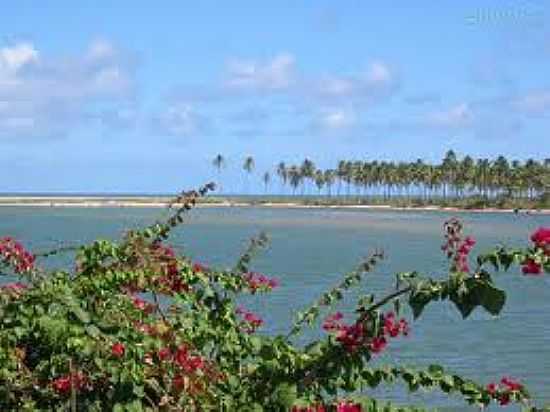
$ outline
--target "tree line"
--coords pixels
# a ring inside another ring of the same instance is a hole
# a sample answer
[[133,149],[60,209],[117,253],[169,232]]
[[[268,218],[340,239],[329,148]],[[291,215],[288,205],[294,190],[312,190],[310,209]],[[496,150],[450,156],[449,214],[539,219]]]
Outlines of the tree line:
[[[449,150],[439,163],[432,164],[419,159],[413,162],[340,160],[334,168],[318,168],[312,160],[306,158],[299,164],[287,164],[281,161],[273,171],[266,171],[260,175],[266,194],[270,192],[273,176],[277,176],[280,185],[277,193],[290,193],[294,195],[316,195],[357,197],[374,196],[385,199],[402,198],[430,201],[435,199],[452,200],[474,197],[493,199],[501,197],[516,199],[536,199],[550,194],[550,157],[543,160],[529,159],[525,161],[511,160],[502,155],[494,159],[482,158],[475,159],[469,155],[459,158],[453,150]],[[248,182],[255,171],[255,162],[253,156],[247,156],[242,163],[242,168]],[[226,164],[226,159],[219,153],[213,160],[213,165],[220,177]]]

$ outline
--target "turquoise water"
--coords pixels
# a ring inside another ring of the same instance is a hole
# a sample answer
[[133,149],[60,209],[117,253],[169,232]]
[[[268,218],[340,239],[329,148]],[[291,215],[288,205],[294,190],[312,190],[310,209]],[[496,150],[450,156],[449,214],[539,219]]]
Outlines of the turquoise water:
[[[262,315],[266,322],[265,333],[284,333],[294,311],[304,308],[324,290],[337,282],[340,274],[353,268],[360,259],[376,249],[383,249],[388,257],[374,273],[368,276],[359,290],[349,295],[350,303],[361,292],[381,291],[393,287],[394,272],[414,269],[436,276],[443,274],[446,262],[440,251],[442,224],[451,214],[441,212],[352,210],[346,209],[218,208],[199,208],[189,215],[187,224],[175,232],[170,242],[197,260],[212,265],[231,266],[252,236],[266,230],[271,240],[270,247],[255,259],[254,269],[278,277],[282,286],[270,297],[246,299],[245,304]],[[412,323],[411,337],[391,342],[390,349],[379,358],[378,362],[402,362],[421,366],[436,362],[444,364],[451,370],[483,382],[499,379],[506,374],[526,382],[538,403],[550,403],[550,278],[526,278],[517,273],[498,274],[498,284],[508,291],[508,303],[501,316],[494,318],[480,311],[463,322],[455,309],[448,304],[434,304],[428,307],[423,317]],[[89,241],[98,237],[113,238],[123,233],[125,228],[139,226],[153,221],[165,213],[160,209],[116,208],[64,208],[2,207],[0,211],[0,235],[10,235],[22,240],[36,251],[55,247],[59,241],[71,244]],[[475,251],[482,251],[497,243],[523,245],[532,231],[540,225],[550,226],[550,216],[460,213],[468,231],[479,240]],[[467,410],[459,399],[447,399],[435,393],[408,394],[398,386],[377,390],[377,395],[405,403],[426,403],[452,411]],[[68,260],[49,261],[47,265],[68,265]],[[311,330],[308,336],[315,336],[318,332]]]

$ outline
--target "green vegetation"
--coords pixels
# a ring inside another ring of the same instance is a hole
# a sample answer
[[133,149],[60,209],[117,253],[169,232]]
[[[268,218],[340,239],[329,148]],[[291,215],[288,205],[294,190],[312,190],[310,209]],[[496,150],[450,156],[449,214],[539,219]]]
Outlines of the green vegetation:
[[[411,163],[404,162],[368,161],[339,161],[336,168],[320,169],[309,158],[297,165],[288,165],[281,161],[277,166],[275,172],[280,181],[279,194],[290,191],[293,197],[292,203],[328,205],[367,204],[383,204],[402,207],[428,206],[432,205],[465,208],[483,208],[487,207],[532,209],[543,208],[550,208],[550,158],[539,161],[531,159],[524,162],[516,160],[511,161],[502,156],[493,159],[475,159],[467,155],[460,160],[451,149],[439,164],[429,164],[420,159]],[[250,156],[245,159],[244,168],[248,178],[253,172],[254,160]],[[270,202],[288,202],[288,196],[276,196],[265,199]],[[263,203],[262,198],[249,199],[257,203]],[[267,193],[266,172],[262,177]]]

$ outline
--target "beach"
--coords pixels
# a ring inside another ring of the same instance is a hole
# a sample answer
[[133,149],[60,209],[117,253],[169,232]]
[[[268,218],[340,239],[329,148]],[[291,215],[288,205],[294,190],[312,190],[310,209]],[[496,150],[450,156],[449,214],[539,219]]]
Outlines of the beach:
[[[348,209],[414,211],[434,211],[478,213],[522,213],[542,215],[550,215],[550,209],[534,209],[486,208],[467,208],[432,206],[414,206],[404,207],[380,204],[309,204],[297,202],[243,201],[233,201],[225,199],[208,198],[197,203],[196,207],[253,207],[276,208],[323,209]],[[107,197],[63,196],[5,196],[0,198],[0,206],[21,207],[68,207],[91,208],[113,207],[126,208],[164,208],[170,206],[172,198],[167,196],[151,197]],[[174,208],[179,204],[172,204]]]

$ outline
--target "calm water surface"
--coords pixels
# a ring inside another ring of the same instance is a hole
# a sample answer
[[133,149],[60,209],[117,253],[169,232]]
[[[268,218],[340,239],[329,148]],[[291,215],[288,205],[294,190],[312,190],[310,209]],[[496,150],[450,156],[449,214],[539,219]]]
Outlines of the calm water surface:
[[[188,218],[188,224],[175,233],[170,241],[195,259],[210,265],[232,266],[250,237],[266,230],[271,240],[269,249],[258,255],[253,268],[279,278],[282,287],[268,297],[246,299],[245,304],[262,315],[266,322],[266,333],[283,333],[294,312],[303,308],[324,290],[337,282],[340,274],[353,268],[360,259],[376,249],[383,249],[388,257],[363,283],[359,290],[349,294],[349,303],[362,292],[381,291],[391,288],[395,272],[415,269],[437,277],[443,272],[446,262],[440,251],[442,223],[452,215],[440,212],[408,212],[337,209],[213,208],[196,209]],[[379,362],[400,362],[422,366],[437,362],[444,364],[451,370],[483,382],[510,375],[527,383],[538,402],[550,404],[550,278],[525,278],[517,273],[498,274],[498,284],[508,291],[508,304],[501,316],[494,318],[479,311],[464,322],[455,309],[448,304],[434,304],[426,309],[424,316],[413,324],[410,338],[392,341],[389,351],[379,357]],[[36,251],[54,247],[61,241],[70,244],[89,241],[99,237],[116,239],[127,227],[136,227],[153,221],[165,213],[158,209],[0,207],[0,234],[10,235],[23,240]],[[477,251],[485,250],[496,243],[511,245],[524,245],[529,234],[540,225],[550,226],[550,216],[460,213],[468,231],[478,239]],[[377,395],[405,403],[425,403],[452,411],[468,410],[459,399],[447,399],[435,393],[408,394],[398,386],[377,391]],[[46,263],[53,266],[68,265],[67,257]],[[319,333],[312,329],[307,336],[314,336]]]

